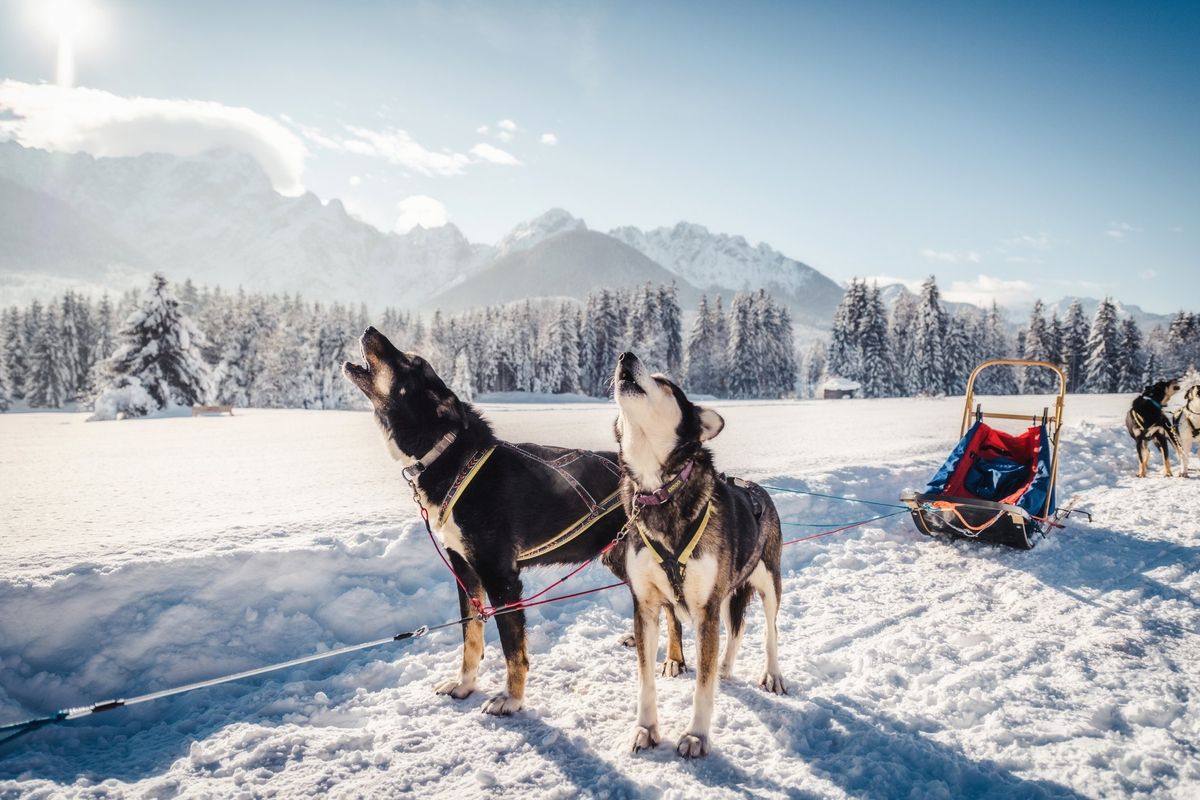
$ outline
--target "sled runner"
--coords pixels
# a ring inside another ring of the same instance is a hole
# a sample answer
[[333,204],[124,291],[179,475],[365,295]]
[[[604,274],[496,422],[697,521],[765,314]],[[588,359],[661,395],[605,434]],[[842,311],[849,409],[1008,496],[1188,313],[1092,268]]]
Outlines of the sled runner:
[[[984,362],[973,371],[968,380],[959,442],[948,458],[921,492],[905,491],[899,499],[910,508],[913,519],[919,530],[928,535],[945,535],[1028,549],[1034,547],[1034,536],[1057,524],[1055,491],[1059,438],[1067,380],[1061,369],[1046,362],[1011,359],[997,359]],[[1045,408],[1038,414],[1020,414],[983,411],[982,404],[975,405],[975,381],[985,369],[1002,365],[1049,369],[1059,380],[1053,415]],[[984,419],[1030,420],[1034,424],[1021,434],[1012,434],[990,427]]]

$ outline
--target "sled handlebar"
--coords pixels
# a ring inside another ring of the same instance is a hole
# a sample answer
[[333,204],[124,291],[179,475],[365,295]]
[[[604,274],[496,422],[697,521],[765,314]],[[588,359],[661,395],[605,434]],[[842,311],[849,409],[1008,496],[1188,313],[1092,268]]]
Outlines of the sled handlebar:
[[1036,425],[1040,416],[1044,422],[1053,421],[1052,442],[1051,491],[1047,494],[1046,508],[1043,512],[1044,517],[1048,511],[1057,477],[1059,440],[1065,397],[1067,389],[1067,378],[1063,369],[1048,362],[1024,359],[992,359],[979,364],[971,373],[967,383],[964,409],[959,437],[965,435],[973,415],[972,410],[975,398],[975,383],[979,375],[989,367],[1006,366],[1044,368],[1051,371],[1058,377],[1058,389],[1055,397],[1054,412],[1052,417],[1048,419],[1045,412],[1024,415],[995,412],[984,412],[981,407],[974,413],[980,418],[993,418],[1023,420],[1031,420]]

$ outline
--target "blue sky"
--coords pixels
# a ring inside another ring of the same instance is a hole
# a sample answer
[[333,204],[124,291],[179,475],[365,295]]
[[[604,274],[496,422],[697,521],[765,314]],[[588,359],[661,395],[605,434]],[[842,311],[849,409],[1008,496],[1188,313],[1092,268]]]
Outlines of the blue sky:
[[[128,2],[93,0],[86,27],[76,39],[74,86],[95,90],[84,104],[58,93],[51,102],[91,108],[147,97],[138,115],[200,115],[186,139],[192,147],[222,124],[237,130],[216,135],[215,143],[244,142],[274,166],[277,186],[343,199],[354,212],[385,228],[449,218],[472,240],[493,241],[521,220],[560,205],[602,231],[623,224],[651,227],[687,220],[768,244],[834,277],[885,276],[914,280],[932,272],[955,299],[1008,301],[1109,294],[1160,313],[1195,303],[1200,218],[1200,4],[1090,3],[548,4]],[[29,85],[55,82],[58,39],[33,13],[45,4],[0,0],[0,77],[27,114],[46,113],[47,99],[31,99]],[[108,152],[175,147],[125,126],[115,144],[110,133],[48,138],[46,146]],[[216,107],[254,111],[249,121]]]

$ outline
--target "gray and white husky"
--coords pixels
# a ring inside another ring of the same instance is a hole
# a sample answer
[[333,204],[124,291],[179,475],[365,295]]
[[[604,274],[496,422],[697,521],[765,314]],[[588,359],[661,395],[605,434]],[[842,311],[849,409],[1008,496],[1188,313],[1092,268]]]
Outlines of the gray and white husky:
[[691,759],[708,753],[718,668],[720,628],[723,621],[727,632],[726,647],[718,670],[721,677],[731,677],[742,636],[744,612],[753,591],[762,597],[766,618],[766,664],[759,685],[775,694],[786,692],[778,661],[776,620],[781,598],[781,532],[778,514],[768,494],[758,486],[718,475],[705,443],[719,434],[725,423],[717,412],[691,404],[680,388],[662,375],[651,375],[634,354],[625,353],[619,357],[613,384],[620,413],[615,424],[621,468],[620,489],[627,515],[637,515],[625,549],[625,565],[634,603],[634,634],[638,657],[640,691],[632,747],[635,752],[659,743],[655,677],[659,617],[664,607],[673,608],[678,618],[693,620],[697,633],[697,677],[691,722],[677,744],[677,753]]

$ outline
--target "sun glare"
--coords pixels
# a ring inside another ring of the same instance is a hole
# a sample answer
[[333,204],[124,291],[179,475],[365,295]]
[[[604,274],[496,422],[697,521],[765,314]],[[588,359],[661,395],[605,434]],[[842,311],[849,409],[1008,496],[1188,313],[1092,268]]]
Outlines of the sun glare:
[[91,43],[98,39],[102,28],[103,18],[96,4],[90,0],[35,0],[31,5],[32,22],[43,33],[56,38],[57,44],[56,81],[61,86],[73,86],[75,81],[75,53],[79,46]]

